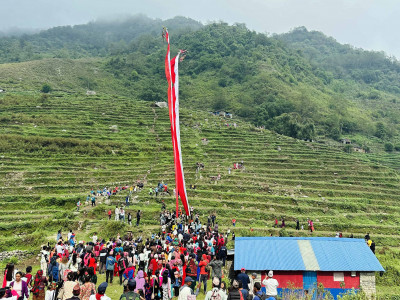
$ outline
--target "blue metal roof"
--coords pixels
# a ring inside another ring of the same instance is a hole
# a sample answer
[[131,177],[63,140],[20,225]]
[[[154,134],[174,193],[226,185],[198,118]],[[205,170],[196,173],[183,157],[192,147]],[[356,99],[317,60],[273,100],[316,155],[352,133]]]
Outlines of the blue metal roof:
[[384,270],[376,257],[368,247],[363,239],[339,238],[309,237],[237,237],[235,241],[235,246],[234,269],[239,271],[242,267],[248,270],[277,270],[300,271],[383,271]]

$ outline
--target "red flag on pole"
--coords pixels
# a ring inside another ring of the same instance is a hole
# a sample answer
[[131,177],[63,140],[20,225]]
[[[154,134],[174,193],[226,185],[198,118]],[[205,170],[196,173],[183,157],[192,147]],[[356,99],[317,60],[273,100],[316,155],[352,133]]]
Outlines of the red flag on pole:
[[163,35],[166,39],[168,43],[167,53],[165,61],[165,71],[168,84],[168,100],[169,114],[171,125],[171,133],[174,155],[174,156],[176,191],[176,212],[178,215],[179,205],[179,196],[186,212],[186,215],[190,215],[189,207],[186,190],[183,170],[182,159],[180,136],[179,107],[179,78],[178,69],[180,56],[186,52],[182,50],[172,59],[170,57],[170,45],[168,32],[165,28]]

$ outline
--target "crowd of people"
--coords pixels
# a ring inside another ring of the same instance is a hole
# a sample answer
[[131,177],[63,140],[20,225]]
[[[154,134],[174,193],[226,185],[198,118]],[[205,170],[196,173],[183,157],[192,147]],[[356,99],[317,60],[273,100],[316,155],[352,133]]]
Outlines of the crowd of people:
[[[169,189],[167,184],[163,182],[159,182],[155,188],[154,189],[152,188],[149,189],[149,195],[155,195],[156,197],[160,194],[169,194],[167,195],[171,196],[171,193]],[[174,188],[173,191],[174,197],[176,192]]]
[[[284,218],[281,219],[281,224],[279,225],[277,216],[276,218],[275,216],[273,227],[278,228],[278,227],[283,228],[287,227],[286,226],[286,222]],[[312,232],[315,231],[314,225],[314,221],[310,219],[307,219],[307,223],[308,231]],[[304,225],[300,224],[300,220],[296,218],[295,223],[296,221],[296,225],[295,229],[298,230],[304,230]],[[235,221],[236,223],[236,220]]]
[[[199,214],[195,213],[193,207],[189,208],[191,213],[190,218],[180,211],[168,211],[163,200],[159,218],[160,230],[148,237],[133,237],[132,232],[124,236],[98,237],[96,232],[89,241],[79,241],[71,229],[65,236],[60,229],[57,235],[55,244],[43,246],[40,253],[40,269],[32,276],[32,267],[26,268],[25,272],[18,271],[13,264],[8,264],[5,270],[3,284],[0,290],[0,299],[22,300],[26,299],[43,300],[109,300],[106,291],[109,284],[122,286],[120,299],[139,300],[170,300],[173,296],[180,300],[194,300],[202,291],[206,300],[258,300],[275,299],[279,283],[273,276],[273,271],[269,271],[266,278],[262,282],[266,293],[261,292],[261,283],[254,272],[250,277],[243,268],[237,276],[229,274],[230,279],[227,283],[228,275],[224,273],[228,251],[226,245],[230,236],[233,241],[236,235],[229,230],[221,233],[216,214],[212,213],[207,216],[206,222],[202,223]],[[129,199],[137,187],[122,186],[112,189],[92,190],[87,200],[96,206],[96,196],[108,197],[121,191],[128,190],[125,208],[129,207]],[[108,219],[118,221],[132,223],[132,214],[125,215],[124,206],[117,206],[108,210]],[[375,252],[375,245],[368,234],[364,237],[371,251]],[[136,214],[136,225],[139,226],[142,214],[139,209]],[[307,219],[308,230],[314,231],[313,220]],[[98,285],[98,274],[105,274],[105,281]],[[167,185],[159,182],[157,189],[167,191]],[[300,231],[300,222],[296,219],[296,229]],[[282,218],[281,228],[285,227],[285,220]],[[237,225],[234,217],[232,223],[233,228]],[[273,224],[278,227],[278,221],[276,217]],[[207,286],[210,279],[212,284],[211,289]],[[340,232],[336,237],[343,237]]]
[[[92,188],[90,192],[87,196],[85,202],[86,206],[90,205],[92,206],[96,206],[96,201],[100,196],[104,199],[110,199],[111,196],[116,195],[121,192],[124,191],[128,191],[126,198],[125,197],[126,204],[129,208],[131,198],[133,193],[137,192],[143,188],[144,184],[140,181],[139,180],[136,184],[131,186],[127,185],[119,186],[115,186],[114,188],[106,187],[102,188],[104,189],[97,189]],[[77,211],[81,205],[81,201],[77,201]]]
[[[203,226],[197,213],[191,217],[164,209],[160,214],[160,231],[146,238],[139,237],[135,239],[131,233],[124,236],[106,237],[98,237],[96,233],[86,242],[76,240],[76,236],[71,229],[66,236],[59,230],[55,245],[43,245],[40,254],[40,270],[31,276],[32,268],[27,268],[25,273],[16,270],[13,264],[8,264],[4,273],[3,287],[0,291],[0,298],[20,300],[26,299],[43,300],[106,300],[110,299],[106,294],[108,284],[121,286],[121,299],[144,300],[168,300],[175,296],[180,300],[193,300],[203,291],[206,300],[241,300],[236,295],[245,295],[246,300],[251,296],[256,300],[264,300],[266,297],[257,296],[261,287],[256,284],[250,285],[251,279],[243,272],[228,285],[224,280],[229,277],[223,272],[227,256],[226,245],[230,232],[220,232],[215,214],[210,214]],[[105,282],[98,285],[98,274],[105,274]],[[207,283],[211,278],[212,288],[208,288]]]
[[[117,221],[125,222],[126,219],[128,224],[128,225],[132,225],[133,216],[132,215],[129,211],[127,215],[126,216],[125,210],[123,206],[116,206],[115,210],[114,211],[114,220]],[[138,210],[136,214],[136,226],[139,226],[140,224],[140,220],[142,216],[142,214],[141,210]],[[108,220],[112,220],[112,216],[113,212],[111,208],[107,211]],[[129,205],[126,205],[127,208],[129,208]]]

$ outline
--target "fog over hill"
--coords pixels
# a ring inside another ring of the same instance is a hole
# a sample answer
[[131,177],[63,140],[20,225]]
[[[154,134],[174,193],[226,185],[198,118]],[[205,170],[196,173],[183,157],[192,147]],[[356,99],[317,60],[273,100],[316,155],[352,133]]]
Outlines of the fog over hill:
[[0,32],[15,27],[41,29],[59,26],[82,24],[102,18],[120,18],[127,15],[144,14],[152,18],[169,19],[179,15],[198,20],[206,24],[210,21],[217,21],[222,20],[231,24],[238,23],[245,23],[249,28],[260,32],[283,33],[300,26],[304,26],[311,30],[321,31],[328,35],[332,36],[342,43],[346,43],[369,50],[384,51],[390,55],[400,56],[400,40],[393,37],[393,31],[400,26],[400,7],[397,0],[374,1],[370,0],[326,0],[322,1],[306,0],[271,0],[265,1],[253,0],[245,1],[237,0],[199,1],[119,0],[112,1],[102,0],[34,0],[2,0],[2,16],[0,20]]

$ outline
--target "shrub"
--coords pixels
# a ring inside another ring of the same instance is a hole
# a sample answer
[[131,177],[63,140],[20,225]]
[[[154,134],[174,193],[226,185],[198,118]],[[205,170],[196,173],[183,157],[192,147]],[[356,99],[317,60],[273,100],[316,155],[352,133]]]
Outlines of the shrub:
[[288,237],[289,235],[285,228],[282,228],[279,232],[279,236],[282,237]]
[[387,143],[385,143],[384,148],[386,152],[392,152],[394,148],[393,144],[389,142]]
[[334,195],[334,191],[330,190],[328,191],[327,191],[326,195],[332,197],[334,197],[335,193]]
[[353,146],[351,145],[345,145],[343,148],[344,152],[349,153],[351,153],[353,150]]
[[7,264],[11,263],[15,265],[18,264],[19,260],[18,261],[18,257],[13,256],[13,257],[5,259],[2,262],[2,264],[6,265]]
[[46,83],[44,84],[43,84],[40,91],[43,93],[49,93],[52,89],[50,85]]
[[103,236],[108,237],[113,237],[117,235],[119,233],[122,237],[125,233],[126,227],[126,223],[115,221],[111,221],[106,224],[102,232]]
[[369,146],[365,145],[364,146],[363,144],[362,149],[364,149],[366,153],[370,153],[371,150]]
[[369,299],[365,293],[364,291],[360,290],[356,291],[353,287],[353,289],[349,290],[344,293],[343,293],[336,299],[347,300],[360,300]]

